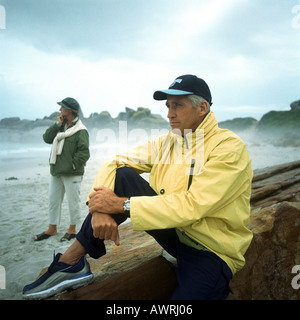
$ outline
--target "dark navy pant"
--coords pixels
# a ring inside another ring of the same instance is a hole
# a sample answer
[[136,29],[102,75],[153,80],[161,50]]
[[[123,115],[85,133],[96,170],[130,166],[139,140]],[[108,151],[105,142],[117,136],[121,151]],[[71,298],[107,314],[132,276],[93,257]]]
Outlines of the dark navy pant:
[[[212,252],[194,249],[179,242],[175,229],[163,229],[159,230],[150,230],[146,232],[154,237],[157,242],[171,255],[177,259],[177,276],[178,286],[171,298],[175,300],[217,300],[226,299],[229,292],[229,282],[232,277],[231,271],[225,262]],[[153,189],[149,186],[148,182],[133,170],[127,167],[117,169],[114,192],[120,197],[143,196],[152,196],[157,195]],[[106,252],[104,241],[93,236],[93,230],[91,224],[91,219],[92,215],[89,213],[82,225],[81,229],[77,235],[77,239],[82,245],[90,256],[96,259],[104,255]],[[126,214],[122,213],[112,215],[119,225],[127,219]]]

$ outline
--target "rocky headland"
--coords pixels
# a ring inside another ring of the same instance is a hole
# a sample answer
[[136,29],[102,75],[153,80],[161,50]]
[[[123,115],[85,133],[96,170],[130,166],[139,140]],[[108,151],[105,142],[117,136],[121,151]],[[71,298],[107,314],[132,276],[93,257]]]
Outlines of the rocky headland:
[[258,143],[263,140],[271,144],[279,146],[287,146],[300,147],[300,100],[290,103],[290,110],[286,111],[271,111],[263,115],[259,121],[251,117],[237,118],[218,123],[221,128],[226,128],[238,133],[245,131],[251,132]]
[[[87,127],[90,133],[91,141],[96,137],[95,131],[103,129],[111,129],[118,133],[119,127],[119,121],[126,121],[127,129],[130,130],[136,128],[141,128],[149,132],[153,129],[169,129],[169,123],[158,114],[152,114],[150,110],[147,108],[140,107],[136,110],[126,107],[124,112],[120,112],[117,117],[113,118],[108,111],[103,111],[100,113],[95,112],[86,118],[81,114],[80,117],[85,126]],[[59,112],[53,112],[50,116],[46,116],[42,119],[30,120],[26,120],[16,117],[4,118],[0,120],[0,142],[16,142],[20,141],[27,142],[40,142],[45,129],[54,123],[60,114]]]
[[[258,143],[263,140],[271,144],[279,146],[287,146],[300,147],[300,100],[290,103],[290,110],[286,111],[271,111],[267,113],[259,120],[250,117],[240,118],[219,122],[220,128],[226,128],[238,133],[243,132],[250,132],[254,138]],[[108,111],[103,111],[100,113],[95,112],[86,117],[82,114],[80,116],[83,122],[89,130],[92,141],[96,135],[95,131],[108,128],[117,132],[119,128],[119,121],[126,121],[128,131],[135,128],[140,128],[149,132],[153,129],[169,129],[169,123],[161,116],[153,113],[147,108],[140,107],[136,110],[126,107],[124,112],[120,112],[114,119]],[[31,120],[21,119],[18,117],[4,118],[0,120],[0,142],[41,142],[41,137],[46,128],[53,124],[59,114],[58,112],[54,112],[50,116],[46,116],[42,119]]]

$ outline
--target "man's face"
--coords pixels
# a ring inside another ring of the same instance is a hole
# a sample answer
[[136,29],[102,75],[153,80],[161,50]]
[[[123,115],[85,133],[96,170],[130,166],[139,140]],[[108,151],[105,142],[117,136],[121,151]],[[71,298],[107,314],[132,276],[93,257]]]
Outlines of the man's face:
[[200,105],[195,108],[193,108],[192,102],[185,96],[176,96],[168,95],[167,98],[166,104],[168,108],[168,113],[167,117],[168,117],[171,128],[174,133],[179,133],[178,130],[180,130],[182,136],[184,134],[184,130],[190,130],[195,131],[198,126],[199,126],[203,119],[205,114],[202,109]]

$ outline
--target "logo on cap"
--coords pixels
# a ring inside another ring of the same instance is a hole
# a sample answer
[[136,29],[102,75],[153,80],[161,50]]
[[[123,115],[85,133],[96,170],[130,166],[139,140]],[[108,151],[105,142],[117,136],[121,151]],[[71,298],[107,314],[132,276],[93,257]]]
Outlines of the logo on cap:
[[175,81],[169,86],[171,87],[175,85],[177,83],[181,83],[182,81],[182,79],[175,79]]

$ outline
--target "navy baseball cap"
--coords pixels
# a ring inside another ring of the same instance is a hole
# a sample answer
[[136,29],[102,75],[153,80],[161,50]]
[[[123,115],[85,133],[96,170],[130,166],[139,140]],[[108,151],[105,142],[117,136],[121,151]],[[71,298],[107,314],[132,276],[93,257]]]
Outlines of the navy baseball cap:
[[155,91],[153,97],[156,100],[166,100],[168,95],[190,95],[192,94],[200,96],[206,100],[212,106],[212,98],[210,90],[206,82],[202,79],[194,75],[184,75],[176,78],[172,84],[171,84],[167,90]]

